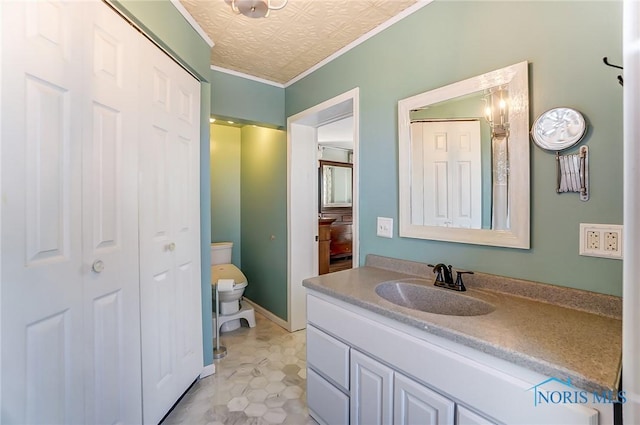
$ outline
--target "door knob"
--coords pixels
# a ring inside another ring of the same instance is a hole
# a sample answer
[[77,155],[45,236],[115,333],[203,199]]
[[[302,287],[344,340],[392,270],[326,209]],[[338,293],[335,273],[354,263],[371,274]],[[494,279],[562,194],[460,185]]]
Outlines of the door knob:
[[172,243],[168,244],[166,248],[170,251],[174,251],[176,247],[176,245],[173,241]]
[[92,265],[92,271],[96,273],[101,273],[104,269],[104,262],[101,260],[95,260],[93,264]]

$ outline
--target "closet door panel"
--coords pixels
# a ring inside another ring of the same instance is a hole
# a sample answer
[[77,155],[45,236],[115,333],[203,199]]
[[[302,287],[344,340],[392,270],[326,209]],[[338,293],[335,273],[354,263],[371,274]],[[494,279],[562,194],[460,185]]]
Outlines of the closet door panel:
[[140,335],[138,268],[138,195],[137,191],[138,151],[138,115],[137,100],[138,68],[130,65],[136,62],[139,36],[134,29],[107,7],[99,2],[85,3],[85,31],[85,86],[83,126],[83,206],[82,232],[83,236],[83,273],[85,312],[84,320],[86,355],[86,420],[91,423],[139,423],[142,418],[141,398]]
[[[142,149],[140,159],[140,209],[141,225],[140,234],[143,383],[144,423],[156,423],[197,377],[203,368],[202,353],[199,218],[199,83],[165,55],[150,45],[143,52],[142,90],[145,103],[141,108],[148,112],[142,119]],[[162,349],[156,349],[157,344],[166,344]]]
[[148,112],[141,120],[140,183],[140,262],[141,319],[143,381],[144,423],[158,423],[179,396],[176,382],[175,305],[177,291],[174,264],[175,241],[173,241],[171,188],[173,173],[170,162],[173,154],[172,145],[171,119],[169,112],[169,92],[172,83],[165,71],[150,63],[153,53],[150,47],[143,50],[143,73],[146,77],[141,76],[142,88],[142,108]]
[[82,286],[80,275],[82,264],[80,222],[81,201],[80,122],[73,118],[81,115],[79,99],[82,92],[80,71],[69,66],[81,61],[78,26],[71,24],[79,19],[78,4],[51,2],[6,2],[2,4],[1,31],[3,63],[12,64],[2,69],[2,220],[2,331],[2,423],[79,423],[84,421],[83,404]]
[[199,128],[200,112],[200,83],[179,67],[174,66],[176,89],[173,106],[173,112],[176,117],[176,131],[179,162],[175,168],[178,186],[175,191],[176,201],[181,204],[176,221],[177,225],[176,240],[180,244],[176,252],[176,257],[180,291],[183,295],[182,305],[177,308],[182,312],[182,319],[178,323],[177,335],[182,335],[182,351],[177,353],[185,390],[200,373],[203,367],[202,327],[201,298],[201,255],[200,232],[200,133]]
[[194,215],[194,211],[199,211],[199,191],[194,190],[199,187],[199,179],[198,162],[196,154],[199,141],[190,139],[189,127],[177,120],[178,131],[174,139],[172,160],[174,161],[171,193],[173,194],[173,231],[175,243],[176,281],[177,296],[175,297],[177,338],[179,342],[176,355],[181,369],[188,375],[199,374],[202,366],[201,349],[201,317],[192,306],[200,304],[200,291],[199,216]]

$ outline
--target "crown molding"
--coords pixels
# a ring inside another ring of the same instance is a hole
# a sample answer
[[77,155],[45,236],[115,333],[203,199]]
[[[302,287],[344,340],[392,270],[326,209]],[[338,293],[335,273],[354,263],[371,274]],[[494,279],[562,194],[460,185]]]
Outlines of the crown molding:
[[211,65],[212,70],[243,78],[270,85],[280,88],[284,88],[285,86],[283,84],[251,75],[221,67],[217,66]]

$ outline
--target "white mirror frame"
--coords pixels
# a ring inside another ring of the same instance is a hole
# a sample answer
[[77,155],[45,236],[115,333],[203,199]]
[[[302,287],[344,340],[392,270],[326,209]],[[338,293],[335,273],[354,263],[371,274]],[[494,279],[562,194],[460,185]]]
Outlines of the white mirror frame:
[[[399,236],[404,237],[526,249],[530,249],[530,174],[529,129],[528,65],[526,61],[432,90],[398,101],[399,161]],[[506,84],[511,102],[508,112],[509,129],[509,190],[508,197],[510,220],[510,230],[472,229],[417,225],[411,224],[411,170],[410,111],[421,107]]]

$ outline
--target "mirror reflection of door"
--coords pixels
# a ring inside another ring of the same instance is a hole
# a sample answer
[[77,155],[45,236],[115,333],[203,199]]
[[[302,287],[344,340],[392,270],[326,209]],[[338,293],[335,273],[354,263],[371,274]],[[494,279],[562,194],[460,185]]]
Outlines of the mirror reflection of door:
[[437,226],[480,229],[482,225],[482,183],[481,160],[481,130],[479,120],[440,120],[411,122],[411,183],[411,223],[417,225]]

